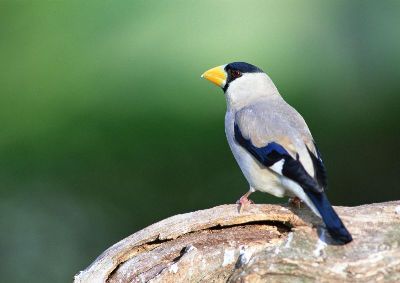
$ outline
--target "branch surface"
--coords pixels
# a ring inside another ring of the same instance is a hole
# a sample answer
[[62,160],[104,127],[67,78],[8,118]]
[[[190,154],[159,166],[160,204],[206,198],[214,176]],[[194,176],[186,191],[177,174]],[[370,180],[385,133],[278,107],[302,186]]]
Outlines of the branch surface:
[[345,246],[330,245],[329,237],[322,227],[321,221],[306,208],[296,209],[280,205],[251,205],[239,214],[237,205],[223,205],[204,210],[173,216],[145,228],[120,241],[105,251],[86,269],[75,276],[75,282],[228,282],[294,282],[347,282],[400,282],[400,201],[396,201],[353,207],[334,207],[355,239]]

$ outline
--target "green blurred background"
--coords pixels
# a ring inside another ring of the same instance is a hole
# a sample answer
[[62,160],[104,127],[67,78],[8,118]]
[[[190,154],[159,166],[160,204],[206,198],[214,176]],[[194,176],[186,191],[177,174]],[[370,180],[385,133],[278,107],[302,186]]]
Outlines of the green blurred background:
[[[0,272],[3,282],[68,282],[109,246],[139,229],[168,216],[236,201],[249,188],[229,150],[224,133],[225,100],[222,91],[199,77],[202,72],[217,65],[240,60],[258,65],[270,75],[286,99],[305,117],[322,152],[328,169],[330,185],[329,196],[335,205],[353,205],[400,199],[397,181],[400,168],[400,106],[400,35],[400,1],[87,1],[4,1],[0,2],[0,226]],[[286,202],[257,192],[253,199],[259,203]]]

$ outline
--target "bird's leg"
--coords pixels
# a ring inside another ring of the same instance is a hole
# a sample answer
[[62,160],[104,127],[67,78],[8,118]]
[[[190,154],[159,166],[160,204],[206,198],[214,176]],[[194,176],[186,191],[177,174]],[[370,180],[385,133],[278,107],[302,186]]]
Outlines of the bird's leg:
[[291,205],[291,206],[299,209],[299,207],[300,209],[303,202],[300,198],[296,197],[292,197],[294,198],[289,198],[289,205]]
[[243,208],[249,205],[255,203],[251,200],[247,198],[251,195],[249,194],[253,193],[255,191],[254,189],[250,187],[250,190],[241,197],[240,198],[236,203],[239,204],[239,208],[238,209],[240,214],[242,212]]

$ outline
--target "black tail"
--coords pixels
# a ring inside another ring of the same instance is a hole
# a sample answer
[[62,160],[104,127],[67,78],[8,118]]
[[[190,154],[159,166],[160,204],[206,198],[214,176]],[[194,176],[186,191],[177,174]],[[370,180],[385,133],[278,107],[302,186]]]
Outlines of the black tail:
[[319,212],[322,218],[323,222],[324,222],[329,233],[336,241],[339,241],[345,244],[352,241],[352,237],[346,228],[341,220],[332,207],[324,192],[320,193],[313,192],[309,191],[306,191],[307,195],[315,206]]

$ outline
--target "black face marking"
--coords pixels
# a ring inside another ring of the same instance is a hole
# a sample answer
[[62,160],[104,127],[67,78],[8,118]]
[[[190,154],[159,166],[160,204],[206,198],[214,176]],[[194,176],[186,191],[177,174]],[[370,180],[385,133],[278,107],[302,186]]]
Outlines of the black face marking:
[[225,66],[225,70],[230,70],[228,69],[240,71],[242,73],[262,73],[263,71],[259,68],[255,66],[245,62],[234,62]]
[[223,89],[225,93],[230,83],[236,79],[240,77],[245,73],[263,73],[263,71],[257,67],[253,65],[243,62],[234,62],[229,64],[228,63],[225,67],[225,71],[227,72],[227,78],[226,83]]

